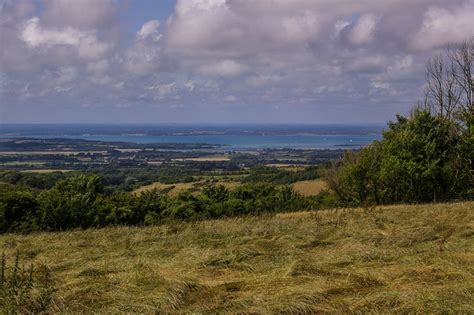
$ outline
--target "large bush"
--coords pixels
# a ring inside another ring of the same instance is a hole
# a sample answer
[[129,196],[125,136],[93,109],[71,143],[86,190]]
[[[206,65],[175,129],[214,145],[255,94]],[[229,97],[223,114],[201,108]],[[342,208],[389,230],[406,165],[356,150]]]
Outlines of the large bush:
[[0,232],[23,231],[31,231],[38,228],[38,215],[39,205],[33,193],[27,190],[3,183],[0,188]]
[[346,155],[343,161],[336,172],[325,171],[328,181],[341,200],[354,200],[360,203],[433,202],[461,198],[467,198],[473,186],[472,167],[470,160],[473,156],[472,135],[461,125],[443,116],[431,114],[428,110],[416,109],[408,118],[397,115],[397,121],[389,123],[388,128],[383,134],[383,139],[365,148],[358,153]]
[[86,227],[92,225],[97,211],[96,206],[96,200],[103,188],[101,183],[101,179],[97,176],[82,176],[68,178],[57,183],[52,189],[41,192],[39,196],[40,210],[40,221],[43,227],[52,230],[58,230],[76,227]]

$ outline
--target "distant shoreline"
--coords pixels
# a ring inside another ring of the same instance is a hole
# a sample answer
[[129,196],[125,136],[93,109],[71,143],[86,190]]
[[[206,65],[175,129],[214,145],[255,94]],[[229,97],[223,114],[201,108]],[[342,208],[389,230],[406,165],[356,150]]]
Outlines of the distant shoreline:
[[277,125],[205,126],[189,125],[173,126],[113,125],[2,125],[0,129],[0,139],[23,138],[79,140],[141,144],[188,145],[206,145],[211,146],[215,149],[222,149],[231,151],[240,150],[271,149],[334,149],[348,148],[355,149],[363,147],[381,138],[382,128],[378,126],[332,125]]

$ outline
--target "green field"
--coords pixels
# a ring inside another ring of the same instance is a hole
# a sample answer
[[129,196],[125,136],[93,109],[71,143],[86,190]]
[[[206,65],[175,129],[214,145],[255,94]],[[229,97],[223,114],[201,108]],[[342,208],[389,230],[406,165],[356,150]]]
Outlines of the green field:
[[[386,313],[474,313],[474,202],[457,203],[387,206],[375,208],[332,210],[172,224],[149,227],[113,227],[95,230],[20,235],[6,234],[0,236],[0,244],[6,255],[7,267],[13,265],[16,250],[20,254],[19,265],[34,266],[33,286],[21,296],[19,312],[43,311],[50,312],[70,312],[215,313],[219,312],[238,313],[349,313],[353,312]],[[3,296],[2,305],[10,301]]]

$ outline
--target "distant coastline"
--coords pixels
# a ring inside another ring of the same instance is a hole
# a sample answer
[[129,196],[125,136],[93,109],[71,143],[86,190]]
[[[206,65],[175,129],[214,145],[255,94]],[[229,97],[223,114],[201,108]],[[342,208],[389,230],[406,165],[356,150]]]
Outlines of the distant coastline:
[[335,149],[346,148],[357,149],[381,138],[382,126],[376,125],[235,125],[226,126],[206,125],[101,125],[79,124],[64,125],[54,124],[5,124],[0,127],[0,139],[17,138],[29,138],[50,139],[55,138],[76,139],[111,142],[125,142],[143,144],[159,143],[166,144],[174,143],[179,144],[209,144],[224,147],[228,150],[261,149],[279,149],[283,148],[306,149]]

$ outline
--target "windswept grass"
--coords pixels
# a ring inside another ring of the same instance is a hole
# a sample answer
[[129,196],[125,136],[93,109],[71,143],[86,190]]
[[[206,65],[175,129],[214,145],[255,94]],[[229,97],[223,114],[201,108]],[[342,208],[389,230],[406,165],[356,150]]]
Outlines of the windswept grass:
[[135,312],[190,312],[205,313],[228,312],[269,313],[337,313],[360,312],[383,313],[391,312],[412,313],[474,313],[474,202],[431,205],[378,207],[371,209],[352,209],[305,212],[268,217],[253,217],[186,223],[180,223],[151,227],[120,227],[95,230],[0,236],[0,244],[10,261],[19,252],[21,261],[26,265],[47,266],[54,291],[45,310],[53,312],[108,312],[112,313]]

